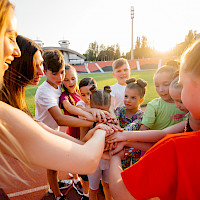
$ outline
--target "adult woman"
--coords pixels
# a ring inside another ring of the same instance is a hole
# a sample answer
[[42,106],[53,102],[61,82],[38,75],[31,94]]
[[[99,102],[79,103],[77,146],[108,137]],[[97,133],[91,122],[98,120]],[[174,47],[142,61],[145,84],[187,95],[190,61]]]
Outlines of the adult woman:
[[[4,153],[16,158],[21,161],[26,163],[28,162],[41,167],[50,169],[71,171],[73,173],[89,174],[94,172],[97,166],[103,152],[105,136],[106,132],[102,130],[97,130],[91,139],[83,145],[81,145],[50,133],[45,130],[30,117],[23,112],[8,105],[6,103],[0,102],[0,117],[1,121],[0,134],[0,148],[1,154]],[[4,72],[9,67],[7,63],[11,63],[14,59],[14,57],[20,56],[20,51],[17,45],[16,40],[17,33],[16,18],[12,4],[10,4],[8,0],[0,0],[0,38],[1,52],[0,79],[2,83]],[[0,171],[1,176],[6,180],[5,167]],[[8,171],[16,176],[16,174],[9,168]]]
[[27,106],[25,96],[25,90],[26,86],[30,85],[36,85],[39,83],[40,79],[43,74],[43,57],[42,59],[43,50],[33,41],[25,37],[21,36],[18,35],[16,40],[18,45],[19,45],[21,52],[21,57],[17,58],[13,61],[9,67],[9,69],[5,72],[4,79],[4,84],[2,90],[2,101],[6,102],[12,106],[21,110],[32,116],[32,115]]

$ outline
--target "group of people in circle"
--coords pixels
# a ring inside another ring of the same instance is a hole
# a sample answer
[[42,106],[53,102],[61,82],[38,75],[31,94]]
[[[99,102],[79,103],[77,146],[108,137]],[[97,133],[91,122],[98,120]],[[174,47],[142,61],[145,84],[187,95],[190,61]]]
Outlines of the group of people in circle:
[[[102,182],[105,199],[149,199],[155,197],[162,199],[198,199],[200,195],[198,184],[200,163],[198,157],[200,138],[200,115],[199,96],[200,87],[199,83],[200,77],[200,41],[198,40],[185,51],[181,58],[180,63],[168,63],[157,70],[153,78],[156,90],[159,97],[149,102],[144,112],[141,107],[145,97],[147,82],[142,79],[130,78],[131,69],[126,59],[120,58],[113,62],[113,75],[118,82],[111,86],[105,85],[104,89],[98,89],[96,82],[92,77],[83,78],[78,84],[78,76],[75,68],[65,62],[62,53],[55,49],[44,51],[32,40],[17,34],[17,20],[13,5],[7,0],[0,0],[0,80],[1,84],[0,119],[0,159],[4,163],[0,168],[1,182],[1,189],[6,181],[9,185],[9,178],[12,177],[26,184],[27,180],[22,179],[4,158],[4,154],[17,159],[26,169],[30,164],[47,169],[47,178],[50,185],[49,192],[53,193],[57,200],[66,199],[61,190],[72,185],[82,197],[82,199],[97,199],[100,181]],[[46,79],[37,89],[35,97],[35,117],[30,111],[26,103],[25,88],[29,85],[38,85],[41,77],[45,74]],[[68,172],[72,177],[63,181],[58,181],[58,174],[60,170]],[[59,131],[59,126],[68,126],[64,132]]]

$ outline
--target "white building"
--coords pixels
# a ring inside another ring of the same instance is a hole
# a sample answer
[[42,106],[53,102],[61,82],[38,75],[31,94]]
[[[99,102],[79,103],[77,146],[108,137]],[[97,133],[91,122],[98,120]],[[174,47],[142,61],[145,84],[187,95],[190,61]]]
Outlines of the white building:
[[86,59],[86,57],[79,53],[73,50],[69,49],[69,44],[71,43],[67,40],[62,40],[58,41],[58,42],[60,46],[61,47],[52,47],[54,46],[48,47],[43,47],[43,45],[42,41],[38,40],[35,40],[35,42],[41,46],[43,50],[53,49],[57,49],[61,51],[62,52],[64,56],[65,62],[73,65],[82,64],[83,64],[85,59]]

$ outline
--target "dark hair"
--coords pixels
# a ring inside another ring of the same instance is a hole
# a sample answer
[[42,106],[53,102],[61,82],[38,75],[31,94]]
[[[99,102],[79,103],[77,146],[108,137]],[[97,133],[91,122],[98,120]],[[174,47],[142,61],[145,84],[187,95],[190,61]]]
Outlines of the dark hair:
[[83,78],[79,83],[79,89],[82,87],[91,85],[95,85],[97,88],[97,84],[95,80],[96,79],[94,79],[91,77],[85,77],[87,78]]
[[18,36],[17,37],[17,42],[19,47],[21,51],[21,57],[18,57],[14,59],[6,72],[5,71],[4,78],[4,84],[2,90],[2,100],[7,103],[25,112],[30,115],[32,115],[31,114],[27,106],[25,98],[25,87],[29,85],[30,81],[34,78],[35,72],[36,70],[34,64],[33,66],[33,62],[34,54],[39,50],[43,55],[43,50],[33,41],[32,40],[27,38],[20,35]]
[[51,49],[49,50],[45,50],[44,53],[44,57],[43,55],[44,61],[44,67],[45,71],[49,70],[53,72],[58,72],[65,64],[64,57],[62,53],[57,49]]
[[126,84],[127,84],[126,88],[133,89],[137,89],[141,98],[143,98],[145,95],[147,83],[145,80],[141,79],[136,80],[135,78],[131,78],[131,79],[126,80]]
[[111,90],[110,86],[105,86],[104,89],[97,89],[94,84],[89,91],[91,91],[90,100],[90,105],[91,107],[100,106],[106,106],[110,107],[111,103],[111,96],[110,94]]
[[[69,96],[70,102],[72,105],[75,105],[75,102],[73,98],[70,94],[68,90],[63,83],[62,86],[66,94]],[[77,75],[76,69],[72,66],[73,65],[68,64],[65,65],[65,70],[72,70],[76,72]],[[76,92],[80,93],[79,92],[79,89],[77,84],[76,86]]]

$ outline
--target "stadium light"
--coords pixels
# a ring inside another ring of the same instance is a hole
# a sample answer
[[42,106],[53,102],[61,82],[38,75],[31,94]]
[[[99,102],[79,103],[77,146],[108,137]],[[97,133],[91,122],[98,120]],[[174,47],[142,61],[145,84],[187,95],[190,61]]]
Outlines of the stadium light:
[[131,6],[131,16],[132,26],[132,30],[131,43],[131,60],[135,59],[134,58],[133,47],[134,49],[133,38],[133,26],[134,12],[134,8],[135,7]]

